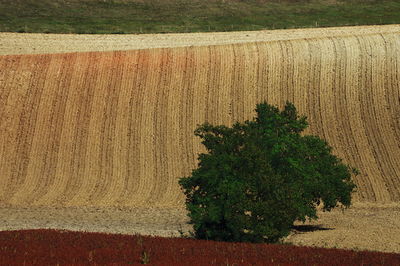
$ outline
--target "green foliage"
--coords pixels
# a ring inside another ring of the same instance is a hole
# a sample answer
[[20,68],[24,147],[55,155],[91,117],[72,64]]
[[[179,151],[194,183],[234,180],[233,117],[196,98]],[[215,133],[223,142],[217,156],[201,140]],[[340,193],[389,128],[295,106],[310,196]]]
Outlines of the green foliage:
[[351,180],[352,174],[357,174],[357,170],[342,163],[340,159],[332,154],[332,148],[323,140],[315,136],[304,136],[300,134],[308,125],[305,117],[299,117],[293,104],[287,103],[283,111],[266,103],[257,104],[255,120],[234,124],[232,128],[224,126],[215,126],[205,123],[195,130],[195,135],[201,138],[208,152],[199,156],[198,168],[193,171],[191,176],[180,179],[179,183],[186,197],[186,205],[196,238],[241,242],[275,242],[288,235],[295,220],[317,219],[316,206],[323,202],[323,211],[328,211],[341,204],[347,208],[351,203],[351,194],[356,186]]

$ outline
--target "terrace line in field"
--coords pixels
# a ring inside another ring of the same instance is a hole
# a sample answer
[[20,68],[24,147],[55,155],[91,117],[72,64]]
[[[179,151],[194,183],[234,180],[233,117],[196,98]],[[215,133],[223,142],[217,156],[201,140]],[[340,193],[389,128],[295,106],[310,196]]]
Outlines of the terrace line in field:
[[180,177],[187,176],[196,165],[197,153],[205,151],[193,132],[197,125],[206,122],[230,125],[235,121],[253,118],[255,105],[264,100],[282,107],[287,100],[294,102],[300,113],[306,114],[310,123],[309,133],[316,134],[326,139],[334,148],[335,153],[351,165],[360,169],[362,173],[355,180],[359,187],[355,197],[356,201],[386,203],[400,201],[400,48],[400,31],[398,32],[288,40],[212,46],[171,48],[110,52],[96,52],[44,55],[12,55],[0,57],[0,204],[16,206],[183,206],[184,199],[177,182]]

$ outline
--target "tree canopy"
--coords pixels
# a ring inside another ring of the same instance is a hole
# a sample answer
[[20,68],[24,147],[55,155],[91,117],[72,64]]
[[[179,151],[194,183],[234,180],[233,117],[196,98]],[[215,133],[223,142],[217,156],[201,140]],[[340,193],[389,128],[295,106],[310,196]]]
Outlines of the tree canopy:
[[182,178],[178,181],[186,197],[186,205],[196,238],[241,242],[275,242],[288,234],[296,220],[317,219],[316,207],[323,202],[323,211],[328,211],[340,205],[348,208],[351,203],[351,194],[356,187],[351,178],[358,171],[343,163],[341,159],[332,154],[332,149],[325,140],[315,136],[301,134],[308,125],[306,116],[299,116],[294,105],[288,102],[282,111],[275,107],[264,102],[256,106],[256,116],[252,121],[238,122],[231,127],[220,125],[216,126],[206,123],[195,129],[195,135],[201,138],[208,152],[199,155],[198,168],[193,170],[191,176]]

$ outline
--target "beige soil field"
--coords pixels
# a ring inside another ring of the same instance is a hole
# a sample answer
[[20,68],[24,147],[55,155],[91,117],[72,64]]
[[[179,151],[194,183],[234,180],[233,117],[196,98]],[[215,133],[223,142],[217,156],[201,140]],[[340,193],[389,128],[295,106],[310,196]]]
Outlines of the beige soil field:
[[78,52],[101,51],[111,51],[141,49],[195,46],[221,45],[226,44],[288,40],[346,36],[393,33],[398,33],[400,29],[400,25],[380,25],[378,26],[362,26],[318,28],[279,30],[249,31],[232,32],[167,34],[113,35],[79,34],[81,35],[69,34],[3,33],[0,32],[0,55],[21,54],[34,54],[55,53]]
[[399,214],[400,192],[400,25],[384,26],[209,34],[186,34],[114,36],[89,36],[18,34],[0,33],[0,91],[0,204],[3,229],[45,227],[116,232],[145,232],[161,235],[177,233],[177,226],[187,230],[183,208],[184,197],[177,182],[180,177],[189,175],[197,163],[197,154],[205,151],[193,133],[197,125],[207,121],[214,124],[229,124],[253,118],[255,105],[264,100],[282,107],[287,100],[294,102],[300,113],[307,115],[311,127],[305,132],[322,136],[333,146],[334,152],[362,172],[355,179],[358,189],[354,196],[357,207],[344,212],[323,213],[317,224],[334,230],[320,230],[292,235],[287,240],[299,244],[353,248],[400,252]]

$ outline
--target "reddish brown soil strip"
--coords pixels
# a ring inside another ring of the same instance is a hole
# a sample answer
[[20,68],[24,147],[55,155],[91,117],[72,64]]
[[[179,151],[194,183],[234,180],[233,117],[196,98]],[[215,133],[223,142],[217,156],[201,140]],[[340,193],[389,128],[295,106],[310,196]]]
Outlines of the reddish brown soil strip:
[[108,235],[96,233],[81,233],[64,231],[42,230],[31,230],[29,231],[18,231],[0,232],[0,263],[4,265],[12,263],[26,264],[93,263],[97,264],[114,263],[125,263],[138,264],[149,263],[153,265],[220,265],[224,264],[257,265],[311,265],[315,264],[334,265],[398,265],[400,261],[400,255],[391,253],[365,252],[359,252],[336,249],[330,249],[299,247],[287,245],[275,245],[205,241],[185,239],[118,235]]

